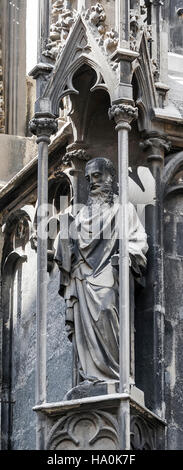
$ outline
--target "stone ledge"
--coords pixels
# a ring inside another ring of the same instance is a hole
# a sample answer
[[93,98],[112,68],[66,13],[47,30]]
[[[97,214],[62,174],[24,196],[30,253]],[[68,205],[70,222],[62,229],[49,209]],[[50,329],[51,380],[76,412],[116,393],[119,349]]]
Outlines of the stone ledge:
[[144,406],[143,406],[136,401],[132,398],[130,398],[130,402],[132,409],[134,409],[138,412],[139,412],[146,418],[155,421],[155,420],[159,422],[161,425],[166,426],[167,424],[166,420],[162,418],[158,415],[153,412]]
[[130,412],[129,416],[130,422],[130,428],[131,450],[159,450],[165,448],[165,428],[166,422],[150,410],[138,403],[127,394],[114,393],[116,394],[111,394],[59,402],[57,403],[46,403],[34,407],[33,410],[41,414],[45,424],[45,448],[51,450],[82,450],[87,449],[94,450],[120,450],[121,434],[121,415],[124,405],[124,411],[126,411],[126,405],[130,404]]
[[105,407],[118,407],[119,403],[123,400],[125,401],[130,399],[130,395],[126,394],[121,394],[117,393],[115,394],[111,394],[98,396],[79,399],[73,400],[63,401],[56,403],[45,403],[41,405],[38,405],[33,408],[33,411],[37,412],[41,412],[49,416],[58,414],[59,413],[75,409],[81,408],[85,406],[95,405],[102,408]]
[[138,402],[128,394],[114,393],[116,394],[111,394],[98,396],[79,399],[73,400],[64,401],[53,403],[45,403],[41,405],[36,405],[33,409],[33,411],[43,413],[48,416],[55,416],[59,414],[63,414],[68,411],[72,410],[76,410],[89,407],[91,406],[99,408],[118,408],[121,401],[130,400],[130,404],[132,408],[139,412],[146,418],[153,420],[157,420],[162,425],[166,426],[166,421],[162,418]]

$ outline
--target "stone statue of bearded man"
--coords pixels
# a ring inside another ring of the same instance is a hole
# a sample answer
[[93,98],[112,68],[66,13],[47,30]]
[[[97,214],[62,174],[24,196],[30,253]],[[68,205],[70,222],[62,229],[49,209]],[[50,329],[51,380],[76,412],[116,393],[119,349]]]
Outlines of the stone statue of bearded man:
[[[61,274],[61,281],[60,294],[64,296],[66,304],[66,321],[70,338],[72,338],[78,363],[78,383],[85,381],[94,382],[113,383],[119,381],[119,326],[118,299],[119,295],[118,272],[111,264],[112,256],[119,253],[119,226],[121,222],[118,218],[119,212],[119,199],[114,190],[115,171],[111,162],[106,158],[96,158],[87,162],[85,174],[89,187],[89,197],[86,205],[79,212],[69,226],[69,239],[64,241],[60,232],[55,258],[59,266]],[[147,246],[146,234],[133,205],[129,202],[129,253],[138,266],[145,267]]]

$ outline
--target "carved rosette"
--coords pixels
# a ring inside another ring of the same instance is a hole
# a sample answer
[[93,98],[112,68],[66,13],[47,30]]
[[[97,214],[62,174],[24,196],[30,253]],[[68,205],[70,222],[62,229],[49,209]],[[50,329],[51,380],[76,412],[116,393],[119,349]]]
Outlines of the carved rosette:
[[50,137],[51,135],[56,133],[58,129],[58,124],[54,116],[50,115],[42,115],[40,116],[36,116],[30,121],[29,126],[31,132],[38,137],[37,142],[38,143],[44,141],[48,143],[50,143]]
[[147,1],[142,0],[141,2],[136,2],[135,8],[130,9],[130,49],[134,51],[139,52],[139,50],[143,33],[145,33],[146,38],[148,42],[152,42],[153,41],[152,36],[152,25],[148,24],[147,23],[148,12],[147,9],[151,7],[153,2],[150,0],[149,3]]
[[115,104],[110,108],[108,113],[109,115],[109,119],[114,119],[117,125],[119,125],[130,130],[130,124],[132,120],[137,119],[138,115],[138,108],[128,104],[119,103],[121,104]]
[[115,450],[119,449],[118,438],[118,424],[116,419],[110,413],[99,411],[90,412],[68,413],[68,415],[61,418],[52,428],[49,435],[46,448],[49,450],[74,450],[78,449],[83,450]]

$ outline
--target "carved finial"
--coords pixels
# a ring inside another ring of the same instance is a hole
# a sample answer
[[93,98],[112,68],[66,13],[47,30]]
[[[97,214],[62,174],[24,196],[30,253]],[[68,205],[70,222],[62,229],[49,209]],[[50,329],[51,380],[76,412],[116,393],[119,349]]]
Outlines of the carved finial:
[[118,43],[118,33],[112,28],[111,30],[106,32],[106,39],[104,41],[104,45],[106,52],[111,53],[113,53],[117,47]]
[[107,54],[111,54],[114,52],[118,45],[118,34],[113,28],[107,32],[107,28],[105,23],[106,17],[106,15],[103,7],[101,3],[96,3],[96,5],[91,6],[91,10],[89,8],[85,14],[85,18],[93,27],[93,33],[95,34],[96,31],[96,39],[98,43],[100,46],[104,46],[104,50]]
[[95,25],[95,26],[99,27],[102,22],[103,24],[106,18],[106,15],[103,7],[100,3],[96,3],[96,5],[94,5],[91,7],[91,11],[89,19],[91,20],[89,21]]

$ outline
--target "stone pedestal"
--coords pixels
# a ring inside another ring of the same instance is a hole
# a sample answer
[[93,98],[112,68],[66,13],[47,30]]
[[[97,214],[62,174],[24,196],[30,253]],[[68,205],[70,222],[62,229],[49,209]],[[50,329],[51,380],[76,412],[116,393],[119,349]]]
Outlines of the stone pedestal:
[[35,407],[34,411],[41,415],[46,424],[45,449],[58,451],[65,450],[122,450],[119,445],[120,439],[119,412],[128,399],[130,402],[130,419],[131,427],[130,434],[132,450],[155,450],[164,448],[165,430],[165,422],[126,394],[111,394],[66,401],[58,403],[47,403]]

